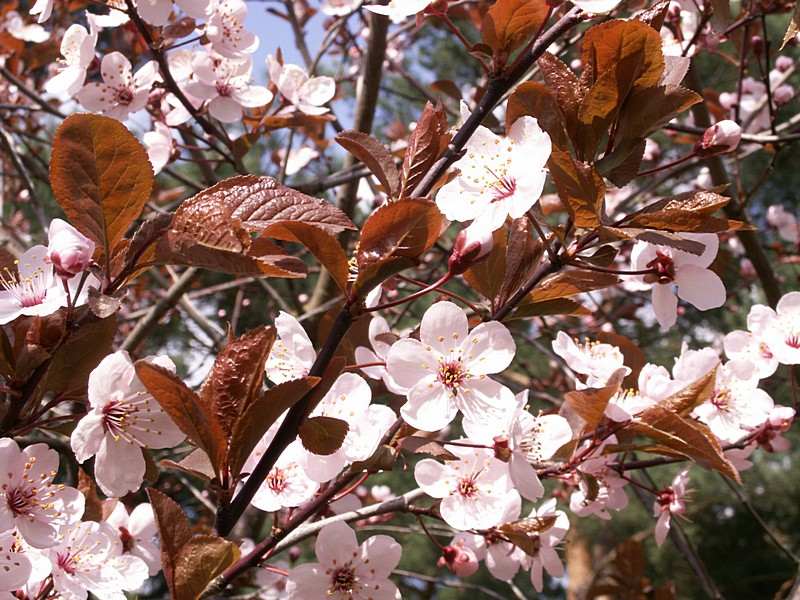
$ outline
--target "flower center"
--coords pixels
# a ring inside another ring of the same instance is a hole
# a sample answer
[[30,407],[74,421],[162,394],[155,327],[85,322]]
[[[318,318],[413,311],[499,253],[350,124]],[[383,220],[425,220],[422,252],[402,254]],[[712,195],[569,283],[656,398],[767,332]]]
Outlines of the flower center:
[[113,436],[115,440],[124,437],[129,424],[128,421],[128,412],[125,405],[120,401],[116,400],[112,400],[105,405],[102,410],[103,415],[103,419],[102,423],[105,430]]
[[731,393],[729,389],[725,388],[715,390],[713,397],[711,398],[711,402],[718,410],[723,411],[728,410],[731,398]]
[[673,258],[660,251],[656,251],[656,257],[647,264],[647,268],[654,270],[654,274],[647,277],[655,277],[655,280],[659,283],[664,284],[672,282],[675,278],[675,267]]
[[134,95],[131,89],[127,87],[117,88],[115,92],[115,100],[118,104],[126,106],[131,104],[134,98]]
[[800,349],[800,334],[793,332],[786,337],[784,341],[786,345],[794,349]]
[[120,538],[123,548],[123,552],[127,553],[131,552],[133,548],[135,543],[135,539],[128,529],[126,527],[120,526],[119,528]]
[[286,473],[283,469],[277,468],[273,468],[270,472],[267,478],[267,485],[276,494],[283,492],[287,485],[287,478]]
[[459,480],[457,487],[457,492],[464,497],[471,498],[477,495],[478,489],[474,477],[467,477]]
[[492,187],[494,191],[492,202],[497,202],[502,201],[514,195],[516,191],[517,185],[516,181],[513,177],[504,176],[498,177],[497,181]]
[[0,272],[0,288],[4,289],[8,292],[21,308],[26,308],[36,306],[43,303],[47,294],[47,273],[43,268],[38,268],[31,276],[18,279],[17,275],[6,268],[4,272]]
[[70,575],[75,575],[77,571],[77,559],[68,552],[58,553],[57,554],[57,566],[63,571]]
[[767,359],[773,359],[773,354],[767,345],[762,341],[759,345],[759,352],[762,358]]
[[339,592],[348,593],[352,593],[356,585],[357,579],[355,571],[349,563],[348,564],[337,569],[333,573],[331,579],[331,585],[328,591],[329,595]]
[[228,82],[224,81],[216,81],[216,89],[219,95],[224,97],[228,97],[232,94],[233,88]]
[[451,394],[455,395],[457,389],[467,376],[460,361],[440,362],[438,378],[441,383],[450,390]]
[[525,454],[527,462],[534,464],[542,461],[542,451],[543,445],[539,438],[543,430],[541,423],[538,418],[528,430],[524,432],[523,436],[519,444],[519,449]]
[[6,492],[7,503],[9,508],[14,515],[21,516],[27,516],[31,514],[33,509],[37,503],[36,496],[37,488],[32,488],[16,487]]

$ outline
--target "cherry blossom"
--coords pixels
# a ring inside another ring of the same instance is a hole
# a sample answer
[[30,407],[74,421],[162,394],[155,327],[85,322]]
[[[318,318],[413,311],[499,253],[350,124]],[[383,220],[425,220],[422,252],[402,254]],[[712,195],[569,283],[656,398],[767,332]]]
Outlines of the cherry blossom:
[[564,568],[555,548],[565,537],[570,527],[569,520],[565,512],[556,509],[556,500],[553,498],[543,503],[539,508],[532,511],[528,519],[555,519],[552,525],[537,534],[538,540],[538,552],[533,556],[526,555],[523,559],[523,567],[530,569],[531,582],[537,592],[541,592],[543,588],[543,570],[553,577],[561,577],[564,573]]
[[717,370],[714,390],[710,399],[695,408],[692,414],[708,425],[714,435],[726,442],[732,443],[737,441],[749,432],[765,422],[774,406],[772,398],[764,391],[758,388],[758,377],[753,364],[748,362],[728,362]]
[[97,39],[97,31],[92,28],[89,32],[82,25],[72,24],[65,32],[61,42],[60,51],[63,58],[56,64],[57,74],[46,82],[45,91],[50,94],[57,95],[73,96],[79,92],[83,86],[86,78],[87,70],[95,57],[95,46]]
[[332,600],[394,600],[398,594],[396,586],[389,580],[389,576],[399,562],[401,555],[401,546],[389,536],[379,535],[370,537],[359,546],[355,533],[348,525],[339,521],[324,526],[319,532],[315,545],[315,553],[319,562],[302,564],[290,570],[286,589],[288,600],[305,600],[313,598],[328,598]]
[[553,351],[564,360],[569,368],[576,373],[586,376],[585,382],[577,381],[578,390],[588,387],[602,387],[606,385],[610,377],[619,369],[624,369],[626,376],[631,370],[624,366],[624,357],[619,348],[611,344],[591,341],[579,344],[565,332],[559,331],[552,345]]
[[20,258],[17,265],[17,274],[7,270],[5,273],[0,272],[0,324],[7,324],[22,315],[33,316],[46,316],[67,305],[67,296],[61,281],[54,276],[53,269],[47,260],[48,250],[45,246],[37,245],[26,251]]
[[462,274],[473,265],[489,255],[493,247],[493,233],[474,224],[461,230],[456,236],[451,254],[448,260],[448,271],[452,275]]
[[264,106],[272,100],[272,95],[266,87],[251,85],[252,62],[250,58],[227,59],[209,54],[201,54],[196,56],[192,63],[194,74],[197,80],[189,82],[186,86],[186,91],[194,97],[208,101],[208,112],[215,118],[224,123],[232,123],[242,120],[243,109]]
[[791,446],[791,442],[781,435],[789,430],[795,418],[796,414],[793,408],[785,406],[774,406],[770,412],[768,417],[755,439],[760,446],[771,452],[787,452]]
[[[474,549],[468,547],[463,539],[455,540],[442,549],[442,554],[437,561],[437,567],[446,567],[458,577],[467,577],[473,575],[479,568],[479,559]],[[472,537],[481,538],[481,536],[475,535]]]
[[673,380],[666,368],[648,362],[642,367],[637,380],[638,390],[622,389],[610,399],[605,410],[605,414],[608,418],[617,422],[627,421],[646,409],[676,392],[683,387],[681,383]]
[[500,322],[485,322],[469,331],[467,317],[463,310],[451,302],[437,302],[423,314],[420,326],[420,340],[402,339],[392,345],[387,358],[387,370],[398,384],[409,389],[407,402],[400,411],[406,423],[424,431],[437,431],[449,424],[460,409],[466,421],[480,423],[488,412],[507,410],[513,406],[513,395],[511,391],[487,376],[504,370],[510,364],[515,352],[515,343],[508,330]]
[[515,487],[523,497],[529,500],[536,500],[544,494],[544,488],[533,465],[539,465],[554,455],[561,447],[572,439],[573,431],[565,418],[555,414],[534,416],[525,409],[528,402],[528,389],[516,395],[516,407],[503,413],[499,421],[475,424],[465,428],[471,439],[494,446],[498,454],[509,451],[509,473]]
[[0,592],[12,592],[26,585],[29,580],[33,569],[30,559],[20,548],[20,541],[15,531],[0,532]]
[[126,120],[131,113],[135,113],[145,107],[152,85],[158,78],[158,67],[156,61],[148,61],[133,74],[131,63],[121,52],[111,52],[103,57],[101,64],[102,83],[94,82],[87,84],[77,95],[78,101],[89,111],[101,113],[120,120]]
[[[320,485],[308,477],[303,467],[305,451],[299,441],[295,441],[284,450],[264,480],[251,501],[252,505],[261,510],[271,512],[285,508],[298,506],[313,497]],[[242,471],[250,474],[266,450],[272,442],[283,418],[274,423],[255,447],[245,463]]]
[[[151,25],[160,26],[166,25],[169,21],[173,6],[173,0],[137,0],[136,4],[138,12],[142,18]],[[212,5],[212,0],[174,0],[177,5],[188,15],[196,19],[205,19],[207,16]]]
[[776,318],[775,310],[763,305],[754,305],[749,312],[747,319],[748,331],[732,331],[726,335],[723,342],[726,356],[733,361],[749,361],[756,367],[757,375],[761,379],[771,376],[777,369],[779,362],[765,338],[766,331],[772,320]]
[[[619,511],[627,506],[628,500],[624,488],[628,483],[619,476],[617,472],[608,466],[614,459],[613,455],[600,456],[598,455],[588,459],[578,467],[580,477],[578,487],[570,496],[570,510],[577,515],[583,517],[593,515],[608,521],[611,517],[608,509]],[[616,436],[609,436],[603,445],[616,443]],[[591,485],[584,475],[591,477]],[[601,452],[602,446],[595,452]]]
[[121,591],[134,591],[140,587],[148,577],[148,566],[143,560],[132,554],[123,554],[123,546],[112,526],[106,523],[98,523],[90,521],[83,521],[65,527],[61,530],[59,544],[47,550],[53,568],[52,573],[54,589],[63,600],[84,600],[90,592],[101,600],[110,600],[124,597]]
[[[703,244],[704,249],[701,255],[696,255],[670,247],[641,242],[636,243],[631,254],[632,268],[638,271],[652,269],[654,273],[643,276],[642,281],[652,285],[652,299],[655,315],[663,330],[673,326],[677,319],[677,308],[678,298],[688,302],[700,310],[707,310],[721,306],[725,303],[726,297],[725,287],[719,276],[708,268],[716,257],[719,245],[719,240],[717,234],[697,234],[685,233],[680,236],[685,239]],[[672,290],[677,285],[677,297]]]
[[362,0],[323,0],[320,8],[323,13],[330,16],[344,16],[353,12],[361,5]]
[[282,109],[280,113],[289,113],[297,110],[310,115],[320,115],[329,112],[329,108],[325,106],[335,95],[336,87],[333,78],[325,76],[311,77],[299,66],[291,64],[282,64],[271,55],[267,55],[267,62],[270,79],[290,106]]
[[309,337],[297,319],[281,310],[274,323],[277,332],[277,336],[266,362],[266,375],[273,383],[277,384],[307,376],[316,358],[316,353]]
[[705,130],[704,134],[695,146],[698,151],[701,155],[730,152],[737,148],[741,140],[742,133],[740,125],[734,121],[726,119],[718,122]]
[[228,58],[238,58],[247,54],[251,54],[257,50],[259,45],[259,38],[245,28],[245,22],[247,15],[247,4],[242,0],[220,0],[213,8],[207,23],[205,33],[214,51]]
[[[483,560],[490,573],[499,580],[510,581],[518,571],[526,556],[523,550],[504,539],[500,533],[494,529],[490,529],[481,534],[462,532],[456,534],[449,546],[471,553],[478,561]],[[500,523],[508,523],[518,520],[521,512],[521,498],[517,495],[511,495]],[[454,570],[455,574],[460,575],[458,571]]]
[[148,157],[153,168],[154,174],[158,174],[169,162],[175,148],[175,144],[170,129],[166,124],[159,122],[154,122],[154,131],[148,131],[141,137],[147,151]]
[[[392,333],[386,320],[379,316],[374,316],[370,322],[368,335],[372,349],[360,346],[355,349],[355,359],[358,364],[385,363],[393,342],[397,338]],[[372,379],[382,380],[389,391],[395,394],[404,395],[408,392],[408,389],[398,384],[390,374],[385,366],[376,365],[361,368],[362,372]]]
[[789,292],[780,299],[775,310],[775,318],[766,318],[767,322],[763,330],[763,338],[772,353],[779,363],[791,365],[800,364],[800,292]]
[[[444,521],[456,530],[488,529],[501,523],[511,497],[519,495],[512,484],[507,465],[495,457],[493,450],[448,444],[447,449],[459,459],[449,460],[443,464],[433,459],[423,459],[415,466],[414,475],[417,483],[425,493],[432,497],[441,499],[440,512]],[[474,444],[472,440],[457,440],[461,443]]]
[[307,475],[314,481],[323,482],[330,480],[336,475],[349,463],[365,460],[370,457],[377,448],[383,436],[396,419],[394,411],[387,406],[371,404],[371,391],[366,381],[355,373],[343,373],[334,382],[330,389],[311,413],[310,417],[323,416],[344,420],[349,426],[343,445],[332,454],[320,455],[305,451],[301,459]]
[[25,23],[22,17],[17,11],[11,10],[6,13],[4,18],[0,24],[0,31],[5,31],[12,36],[21,40],[34,43],[41,43],[49,39],[50,35],[41,25]]
[[48,248],[47,259],[53,266],[57,275],[63,279],[69,279],[86,270],[89,266],[95,250],[95,243],[80,232],[67,222],[60,219],[52,219],[48,229]]
[[460,173],[439,191],[436,197],[436,204],[448,219],[458,221],[474,220],[475,228],[492,231],[503,225],[507,217],[516,218],[522,217],[533,205],[542,193],[546,177],[545,166],[551,152],[551,142],[548,134],[543,131],[534,117],[524,116],[513,123],[506,137],[498,136],[484,126],[479,126],[466,145],[466,155],[455,164]]
[[720,363],[719,355],[713,348],[707,347],[696,350],[690,348],[685,342],[682,347],[680,355],[675,359],[675,363],[672,370],[672,374],[678,388],[685,387],[701,378],[714,368]]
[[374,13],[388,16],[393,23],[402,23],[408,17],[416,14],[424,10],[431,2],[431,0],[390,0],[387,5],[373,4],[366,5],[363,7]]
[[98,30],[114,28],[125,24],[129,22],[130,18],[127,12],[127,5],[125,0],[105,0],[104,4],[109,8],[107,14],[98,14],[86,12],[87,20],[92,28],[96,28]]
[[84,497],[77,489],[52,482],[58,471],[59,455],[45,444],[37,443],[20,450],[16,442],[9,438],[1,438],[0,443],[0,464],[5,466],[0,476],[0,532],[15,528],[26,542],[35,548],[45,548],[56,544],[59,528],[79,520],[84,512]]
[[[177,427],[148,392],[136,375],[134,364],[126,352],[118,351],[104,358],[89,376],[88,387],[89,413],[78,422],[70,438],[72,448],[78,461],[82,463],[95,455],[95,477],[98,484],[106,495],[118,497],[139,490],[147,467],[141,448],[171,448],[182,442],[186,437]],[[175,367],[169,358],[162,356],[147,359],[174,372]]]
[[685,501],[687,493],[688,474],[688,470],[682,470],[673,480],[670,486],[660,491],[659,492],[654,503],[653,510],[654,516],[658,518],[655,528],[655,541],[659,547],[665,541],[670,529],[670,523],[672,515],[680,515],[684,514],[686,507]]
[[776,228],[780,237],[793,244],[800,244],[800,229],[795,215],[788,211],[781,205],[772,205],[768,207],[766,218],[768,222],[772,227]]
[[160,542],[152,506],[148,503],[138,504],[129,514],[122,502],[117,502],[113,510],[104,522],[117,530],[124,553],[129,553],[143,560],[147,565],[150,576],[156,575],[161,569],[161,563]]

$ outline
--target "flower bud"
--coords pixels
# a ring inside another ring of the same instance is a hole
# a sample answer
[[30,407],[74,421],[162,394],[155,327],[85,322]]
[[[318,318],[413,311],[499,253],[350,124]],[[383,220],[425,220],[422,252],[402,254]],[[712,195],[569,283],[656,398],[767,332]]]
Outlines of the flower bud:
[[775,68],[782,73],[788,71],[794,64],[794,60],[788,56],[782,55],[775,58]]
[[463,273],[474,264],[487,256],[491,251],[493,247],[493,241],[492,232],[469,226],[459,232],[456,238],[451,255],[448,262],[449,272],[453,275],[457,275]]
[[475,554],[471,549],[458,545],[449,545],[443,548],[442,554],[437,562],[437,566],[441,567],[445,566],[458,577],[467,577],[472,575],[479,569],[479,562]]
[[789,85],[781,85],[774,90],[772,94],[773,99],[776,105],[780,106],[786,104],[791,101],[794,96],[794,88]]
[[95,243],[68,223],[60,219],[55,219],[51,222],[48,232],[49,241],[47,258],[49,262],[53,264],[57,275],[63,279],[69,279],[87,269],[91,261],[95,248]]
[[508,436],[495,436],[493,439],[493,448],[496,458],[504,462],[508,462],[511,458],[512,453],[510,448]]
[[741,139],[741,128],[737,123],[731,120],[722,120],[707,129],[700,140],[696,144],[695,149],[697,153],[702,156],[707,156],[715,154],[730,152],[737,148]]

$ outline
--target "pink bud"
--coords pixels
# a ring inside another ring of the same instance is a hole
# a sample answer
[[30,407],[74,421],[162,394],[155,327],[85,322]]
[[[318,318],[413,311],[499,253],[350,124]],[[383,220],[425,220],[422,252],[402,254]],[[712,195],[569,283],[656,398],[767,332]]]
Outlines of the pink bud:
[[731,120],[722,120],[707,129],[700,140],[699,139],[695,147],[698,154],[703,155],[709,155],[734,151],[739,145],[741,138],[741,128],[737,123]]
[[437,562],[437,566],[441,567],[445,566],[456,575],[459,577],[467,577],[472,575],[479,569],[479,562],[475,554],[471,549],[458,545],[449,545],[443,548],[442,555]]
[[456,275],[460,274],[489,254],[493,247],[493,241],[492,232],[470,226],[458,232],[448,264],[449,270],[451,274]]
[[788,56],[782,55],[776,58],[775,63],[775,68],[781,72],[785,72],[791,68],[794,64],[794,60]]
[[794,88],[789,85],[782,85],[773,91],[772,96],[774,101],[776,105],[780,106],[785,104],[792,100],[794,96]]
[[47,258],[53,265],[57,275],[63,279],[69,279],[87,269],[91,261],[95,248],[95,243],[68,223],[60,219],[55,219],[51,222],[48,232],[49,245]]

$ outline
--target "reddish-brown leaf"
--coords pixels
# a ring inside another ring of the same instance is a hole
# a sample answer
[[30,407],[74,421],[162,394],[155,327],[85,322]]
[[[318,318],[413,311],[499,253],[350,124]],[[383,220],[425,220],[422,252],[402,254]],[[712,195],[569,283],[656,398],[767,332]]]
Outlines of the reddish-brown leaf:
[[177,598],[176,576],[176,569],[181,549],[188,543],[192,536],[190,522],[179,505],[166,495],[152,488],[147,488],[147,494],[154,513],[160,541],[161,560],[164,576],[172,596]]
[[312,453],[320,455],[329,455],[337,451],[342,445],[349,430],[348,423],[340,419],[323,416],[316,416],[305,419],[299,429],[299,437],[304,447]]
[[409,196],[444,150],[449,139],[447,117],[443,106],[439,104],[435,106],[428,101],[416,127],[409,138],[402,166],[400,196]]
[[212,407],[217,421],[221,426],[226,437],[230,438],[233,425],[245,408],[260,396],[264,378],[264,368],[267,357],[272,347],[276,335],[274,327],[262,327],[250,331],[237,338],[230,340],[216,357],[214,364],[199,393],[203,405]]
[[584,431],[593,431],[603,419],[606,407],[610,399],[619,391],[626,372],[624,369],[618,369],[609,379],[607,385],[601,388],[590,388],[568,392],[565,397],[565,404],[585,421]]
[[577,227],[592,229],[601,224],[604,214],[605,185],[601,176],[593,166],[575,161],[567,152],[554,148],[548,162],[548,166],[559,196],[562,201],[568,208]]
[[549,14],[549,4],[544,0],[497,0],[485,15],[481,29],[483,43],[490,47],[495,54],[509,54],[527,42],[544,24]]
[[154,177],[145,149],[120,121],[106,116],[87,114],[73,114],[63,121],[56,131],[53,142],[50,166],[50,179],[54,196],[74,226],[97,244],[96,258],[109,257],[130,226],[139,216],[150,195]]
[[238,546],[234,543],[213,535],[194,534],[180,549],[174,568],[174,600],[197,600],[207,585],[227,568],[239,559],[241,553]]
[[382,185],[385,193],[390,197],[396,197],[400,186],[400,175],[391,154],[380,142],[368,134],[352,130],[347,130],[338,134],[335,139],[338,143],[367,167]]
[[536,302],[568,297],[581,293],[605,288],[619,283],[619,279],[615,274],[588,270],[571,269],[554,274],[543,280],[532,292],[531,299]]
[[688,416],[695,407],[710,399],[714,391],[717,373],[718,368],[714,368],[694,382],[685,387],[659,402],[658,405],[669,411],[673,412],[681,416]]
[[509,131],[514,122],[523,116],[531,116],[536,118],[541,128],[548,133],[553,144],[562,150],[568,148],[567,135],[565,124],[565,118],[561,111],[561,107],[557,97],[548,86],[538,82],[527,81],[519,85],[509,97],[506,109],[506,131]]

